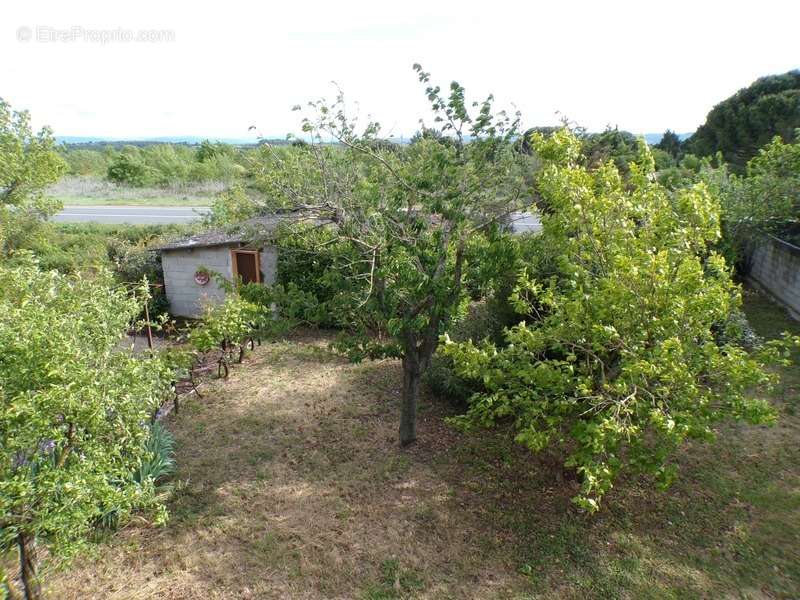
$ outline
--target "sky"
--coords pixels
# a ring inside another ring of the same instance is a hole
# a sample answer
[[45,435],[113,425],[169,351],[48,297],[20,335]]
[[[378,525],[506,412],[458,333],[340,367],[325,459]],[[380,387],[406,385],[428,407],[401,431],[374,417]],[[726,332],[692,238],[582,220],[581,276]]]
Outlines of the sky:
[[493,92],[499,108],[519,108],[526,126],[556,125],[563,117],[594,132],[611,125],[636,133],[695,130],[712,106],[761,76],[800,68],[800,2],[795,0],[630,2],[593,0],[456,2],[445,1],[361,2],[343,0],[279,2],[142,0],[131,2],[5,0],[0,21],[0,96],[17,109],[30,110],[35,126],[50,125],[58,136],[98,136],[134,139],[160,136],[279,137],[298,132],[298,115],[290,107],[318,98],[335,96],[334,81],[362,115],[380,120],[386,134],[408,137],[417,130],[420,117],[431,121],[424,92],[411,67],[417,61],[444,87],[454,78],[466,87],[469,98],[480,100]]

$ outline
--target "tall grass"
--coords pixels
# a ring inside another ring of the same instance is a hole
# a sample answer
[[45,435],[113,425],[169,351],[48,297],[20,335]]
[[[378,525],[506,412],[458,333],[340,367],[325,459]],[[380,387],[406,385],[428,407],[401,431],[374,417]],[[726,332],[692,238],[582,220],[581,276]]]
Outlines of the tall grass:
[[157,198],[174,197],[178,198],[193,197],[206,199],[211,198],[224,191],[229,186],[225,182],[217,181],[175,182],[162,186],[134,187],[117,184],[95,176],[85,175],[67,175],[48,188],[46,192],[49,196],[61,199],[66,202],[70,199],[79,199],[83,198],[92,199],[117,200],[135,200],[147,198]]

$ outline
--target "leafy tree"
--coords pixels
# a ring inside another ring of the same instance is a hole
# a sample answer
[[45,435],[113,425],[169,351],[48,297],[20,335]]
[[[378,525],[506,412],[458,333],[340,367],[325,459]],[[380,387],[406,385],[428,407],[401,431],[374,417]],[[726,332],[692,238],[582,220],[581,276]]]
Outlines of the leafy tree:
[[668,129],[667,129],[663,135],[659,143],[654,145],[655,147],[668,153],[674,158],[678,158],[681,152],[681,143],[680,139],[676,133]]
[[789,145],[776,136],[770,143],[764,146],[748,163],[744,174],[732,174],[719,153],[714,160],[687,154],[677,167],[659,171],[658,181],[673,191],[701,183],[705,184],[721,201],[721,221],[723,236],[718,247],[725,256],[728,263],[734,265],[742,273],[746,273],[749,266],[749,257],[756,246],[764,241],[765,236],[773,235],[790,241],[795,240],[800,232],[800,141]]
[[346,329],[351,327],[353,307],[362,301],[353,294],[349,280],[364,275],[359,253],[353,251],[351,242],[341,237],[336,229],[329,227],[321,227],[311,224],[298,224],[281,233],[276,240],[280,258],[277,265],[277,283],[288,289],[292,285],[315,298],[313,305],[309,305],[305,313],[305,320],[317,326],[339,329]]
[[638,153],[639,142],[635,135],[626,131],[621,131],[616,127],[607,129],[600,133],[585,133],[581,135],[582,147],[582,154],[587,165],[594,167],[599,165],[611,159],[623,175],[627,175],[630,163],[636,160]]
[[[404,376],[400,424],[400,442],[405,445],[416,440],[416,417],[419,383],[443,332],[451,318],[465,308],[466,249],[469,239],[529,200],[523,175],[523,156],[514,149],[518,119],[493,111],[493,96],[469,106],[462,86],[453,81],[447,93],[429,83],[429,74],[414,65],[433,110],[433,125],[441,134],[424,135],[407,147],[379,142],[380,124],[370,121],[360,130],[349,116],[341,93],[333,104],[318,101],[310,104],[314,116],[304,119],[304,129],[313,142],[280,155],[265,145],[263,163],[255,174],[267,196],[286,209],[291,208],[325,222],[332,238],[326,249],[335,248],[336,254],[323,275],[330,286],[338,289],[342,309],[351,330],[338,346],[356,360],[371,357],[396,356],[402,358]],[[325,142],[338,141],[337,147]]]
[[102,274],[87,279],[40,271],[32,263],[11,268],[0,266],[0,486],[0,553],[16,546],[24,591],[27,599],[41,597],[37,558],[43,544],[53,559],[73,555],[97,521],[112,510],[120,519],[138,507],[157,507],[152,479],[136,480],[133,474],[146,456],[149,417],[167,391],[171,376],[156,356],[136,356],[117,347],[139,310],[139,302],[123,289],[109,287],[108,277]]
[[560,130],[561,126],[535,126],[527,129],[520,137],[518,141],[518,146],[521,152],[532,155],[533,149],[530,142],[534,133],[538,133],[546,137],[551,135]]
[[196,160],[199,162],[205,162],[220,156],[227,156],[230,152],[229,146],[220,142],[214,143],[207,139],[202,141],[195,154]]
[[767,233],[779,233],[789,227],[796,226],[800,220],[800,140],[791,144],[784,143],[777,135],[771,142],[764,147],[748,162],[745,183],[750,200],[751,212],[747,219]]
[[192,158],[192,152],[188,148],[169,144],[155,144],[144,149],[142,153],[143,160],[150,175],[151,181],[157,185],[165,185],[187,181],[193,163]]
[[66,165],[55,149],[55,143],[50,129],[44,128],[37,133],[33,133],[28,112],[13,111],[8,103],[0,97],[0,257],[7,257],[15,248],[19,248],[33,234],[42,221],[60,209],[60,203],[47,197],[43,193],[46,187],[57,180],[66,170]]
[[703,156],[709,156],[721,151],[726,161],[733,165],[735,171],[742,172],[746,164],[760,149],[777,135],[788,143],[796,139],[796,129],[800,127],[800,70],[794,70],[784,74],[763,77],[715,106],[709,113],[705,122],[686,143],[688,151]]
[[192,181],[213,181],[230,182],[244,177],[247,173],[246,167],[236,162],[231,156],[223,153],[192,164],[188,172],[188,179]]
[[63,146],[61,149],[62,156],[68,165],[70,175],[105,177],[107,173],[108,165],[108,158],[107,154],[101,151],[81,148],[71,149]]
[[241,185],[234,185],[229,189],[219,194],[212,204],[211,211],[208,219],[211,224],[220,225],[239,223],[248,219],[256,215],[260,207],[258,201],[251,197]]
[[650,149],[653,157],[656,171],[659,173],[669,169],[675,168],[676,162],[673,156],[667,152],[658,148],[654,147]]
[[207,139],[202,141],[200,145],[197,149],[195,156],[198,162],[203,162],[212,158],[217,155],[218,148],[218,144],[214,144],[209,140]]
[[108,180],[118,184],[129,185],[135,187],[142,187],[153,182],[154,178],[151,169],[145,164],[137,148],[131,147],[129,151],[120,153],[116,156],[108,166],[107,175]]
[[266,324],[268,317],[268,311],[254,303],[243,299],[232,286],[224,301],[218,304],[211,304],[205,307],[201,323],[190,332],[189,341],[196,350],[202,353],[217,349],[223,352],[219,365],[227,371],[227,361],[237,351],[239,363],[243,359],[246,341],[251,338],[262,323]]
[[743,268],[747,268],[747,257],[755,246],[762,242],[765,236],[771,235],[793,240],[800,234],[800,142],[786,144],[777,136],[747,163],[745,177],[732,176],[722,181],[722,190],[724,227],[729,247],[743,260]]
[[537,179],[538,189],[552,211],[544,215],[539,256],[520,275],[514,299],[525,320],[507,331],[505,346],[448,343],[443,349],[454,361],[460,375],[482,382],[486,391],[473,396],[468,412],[455,421],[466,428],[508,424],[516,431],[516,440],[535,452],[550,450],[584,478],[577,505],[593,512],[620,472],[627,470],[653,474],[659,483],[668,485],[675,473],[669,454],[688,438],[712,439],[714,423],[729,417],[756,423],[770,422],[775,416],[767,401],[748,394],[775,380],[764,364],[779,355],[777,346],[767,346],[752,354],[720,339],[736,338],[735,324],[727,318],[740,304],[740,294],[722,258],[711,250],[719,237],[719,203],[702,184],[671,194],[652,180],[653,161],[643,143],[626,180],[610,160],[593,170],[581,165],[580,141],[566,129],[547,139],[536,135],[533,146],[546,162]]

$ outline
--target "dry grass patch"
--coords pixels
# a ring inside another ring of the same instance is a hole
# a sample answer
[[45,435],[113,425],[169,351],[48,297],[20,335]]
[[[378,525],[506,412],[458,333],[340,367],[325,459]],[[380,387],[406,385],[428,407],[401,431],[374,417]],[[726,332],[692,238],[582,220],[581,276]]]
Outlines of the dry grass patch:
[[[786,371],[788,378],[775,397],[783,413],[779,425],[772,428],[726,427],[717,445],[697,447],[681,455],[681,479],[668,493],[659,493],[646,481],[621,481],[598,516],[579,515],[569,503],[578,483],[556,481],[552,468],[511,442],[503,432],[457,434],[442,422],[451,409],[422,396],[418,444],[404,451],[396,444],[401,370],[396,360],[353,365],[327,351],[325,336],[305,332],[290,340],[261,346],[229,378],[206,386],[203,399],[191,398],[168,423],[178,442],[176,490],[170,503],[171,522],[163,529],[134,525],[97,544],[96,553],[49,580],[53,598],[410,598],[525,598],[800,597],[800,419],[797,415],[798,371]],[[775,307],[757,304],[755,319],[775,324]]]
[[326,351],[325,339],[313,337],[262,346],[226,381],[215,382],[204,389],[204,398],[185,401],[180,414],[168,422],[178,441],[178,488],[170,504],[171,522],[165,529],[129,528],[113,536],[96,561],[83,561],[50,585],[55,598],[85,598],[88,589],[97,598],[193,598],[270,597],[323,598],[415,593],[475,596],[498,595],[525,582],[496,557],[483,557],[481,539],[486,536],[474,519],[460,511],[453,484],[439,474],[435,449],[453,435],[430,408],[422,411],[420,444],[411,451],[401,451],[396,444],[400,372],[395,360],[352,365]]

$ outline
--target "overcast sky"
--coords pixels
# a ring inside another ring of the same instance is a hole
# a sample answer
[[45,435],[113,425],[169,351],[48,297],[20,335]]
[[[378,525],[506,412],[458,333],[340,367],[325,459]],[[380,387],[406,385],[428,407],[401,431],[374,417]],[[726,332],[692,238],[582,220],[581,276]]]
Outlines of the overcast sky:
[[[493,92],[502,106],[517,105],[527,126],[557,123],[561,115],[594,131],[611,124],[636,133],[695,130],[713,105],[760,76],[800,68],[800,1],[609,1],[445,2],[441,0],[379,2],[326,1],[262,2],[231,0],[210,3],[169,1],[103,2],[4,0],[0,22],[0,95],[16,108],[31,110],[36,125],[50,124],[57,134],[133,138],[179,135],[247,138],[251,124],[264,136],[280,136],[297,131],[297,114],[290,111],[293,105],[333,93],[330,81],[336,81],[349,97],[396,135],[410,136],[426,113],[425,98],[410,65],[419,61],[441,85],[457,78],[474,99]],[[120,40],[144,31],[155,41]]]

